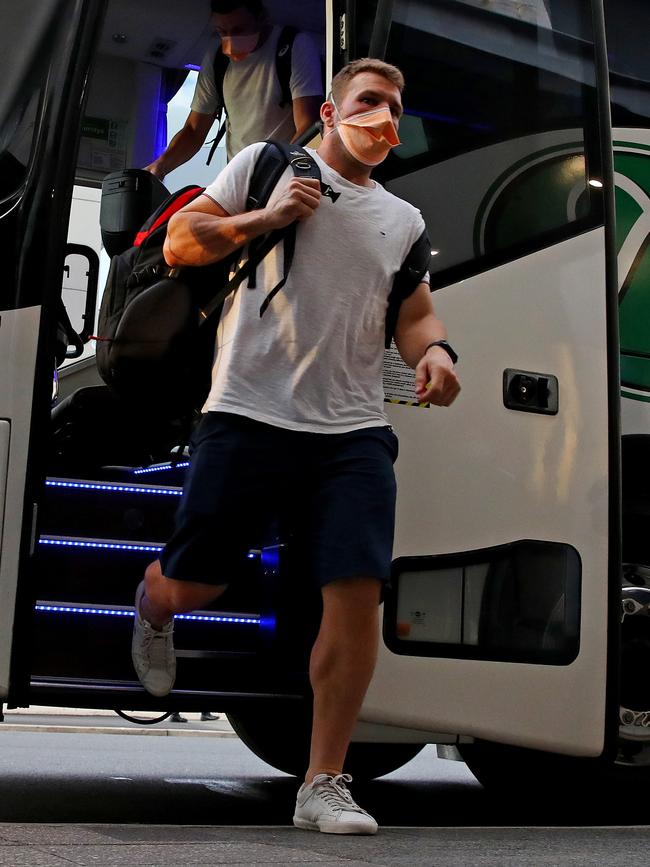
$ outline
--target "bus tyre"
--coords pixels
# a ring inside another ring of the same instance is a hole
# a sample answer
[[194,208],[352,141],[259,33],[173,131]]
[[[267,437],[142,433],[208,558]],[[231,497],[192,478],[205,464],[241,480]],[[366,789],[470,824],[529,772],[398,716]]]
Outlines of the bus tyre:
[[[308,767],[311,721],[308,715],[291,707],[285,710],[268,715],[263,712],[244,711],[226,715],[233,729],[246,746],[266,763],[285,773],[302,777]],[[406,764],[422,750],[424,744],[365,743],[352,743],[345,764],[345,772],[351,774],[356,781],[369,780],[386,775]]]
[[624,792],[627,798],[635,792],[646,792],[650,776],[650,765],[630,763],[632,757],[626,755],[625,745],[620,746],[618,758],[614,761],[578,758],[483,741],[477,741],[471,744],[459,745],[459,752],[469,768],[484,788],[505,797],[519,797],[523,790],[539,800],[551,795],[554,801],[571,799],[578,795],[609,796]]

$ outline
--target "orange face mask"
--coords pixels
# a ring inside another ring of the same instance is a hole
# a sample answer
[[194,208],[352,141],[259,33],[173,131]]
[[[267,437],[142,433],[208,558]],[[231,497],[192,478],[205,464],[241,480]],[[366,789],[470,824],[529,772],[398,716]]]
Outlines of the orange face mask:
[[365,165],[373,167],[380,164],[386,157],[392,148],[401,144],[390,110],[384,107],[356,114],[342,119],[339,111],[332,98],[333,104],[339,116],[336,128],[344,145],[353,158]]
[[221,49],[224,55],[228,56],[233,61],[239,61],[244,59],[256,49],[259,39],[260,33],[254,33],[250,34],[240,35],[221,38]]

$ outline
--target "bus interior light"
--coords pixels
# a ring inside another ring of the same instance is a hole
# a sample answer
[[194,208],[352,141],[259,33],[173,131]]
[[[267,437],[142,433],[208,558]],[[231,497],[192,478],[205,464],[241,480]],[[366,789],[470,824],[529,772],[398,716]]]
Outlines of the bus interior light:
[[[134,608],[101,607],[97,606],[58,604],[37,603],[34,607],[35,611],[46,613],[83,615],[97,615],[117,617],[134,617]],[[258,615],[239,615],[199,613],[175,614],[174,620],[210,623],[243,624],[269,627],[267,620]]]
[[163,545],[143,544],[134,544],[103,541],[41,537],[38,544],[47,546],[92,549],[100,549],[126,551],[148,552],[157,553],[163,550]]
[[46,480],[46,487],[85,490],[119,492],[124,492],[134,494],[149,494],[173,496],[181,496],[182,492],[181,488],[170,488],[154,487],[148,488],[131,485],[123,485],[108,483],[85,482],[56,480]]
[[132,470],[134,475],[138,475],[152,473],[169,470],[189,467],[190,463],[188,460],[184,462],[180,462],[175,464],[171,462],[163,464],[139,468]]

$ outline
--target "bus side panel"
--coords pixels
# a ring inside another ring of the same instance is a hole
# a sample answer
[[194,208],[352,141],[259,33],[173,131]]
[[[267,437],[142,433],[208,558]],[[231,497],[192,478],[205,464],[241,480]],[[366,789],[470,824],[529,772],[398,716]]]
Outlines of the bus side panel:
[[[572,547],[582,564],[575,594],[580,616],[576,657],[564,664],[535,664],[484,658],[445,658],[432,652],[429,658],[405,641],[397,655],[384,648],[361,715],[365,721],[452,732],[575,755],[596,756],[603,750],[608,618],[608,417],[604,230],[597,229],[434,293],[434,303],[460,356],[458,369],[463,389],[453,407],[390,406],[391,420],[402,443],[397,465],[398,507],[395,558],[416,557],[466,552],[530,539]],[[502,376],[507,367],[556,376],[559,383],[559,413],[549,416],[505,408]],[[530,577],[536,591],[553,577],[538,566]],[[433,571],[429,583],[439,580]]]
[[[21,524],[24,511],[24,496],[35,367],[41,308],[33,307],[19,310],[5,311],[0,314],[0,357],[4,360],[0,391],[0,421],[7,425],[0,430],[0,525],[2,542],[0,564],[0,698],[6,697],[9,685],[9,672],[22,528]],[[3,457],[3,445],[9,446],[7,453]],[[3,522],[2,505],[5,505]]]

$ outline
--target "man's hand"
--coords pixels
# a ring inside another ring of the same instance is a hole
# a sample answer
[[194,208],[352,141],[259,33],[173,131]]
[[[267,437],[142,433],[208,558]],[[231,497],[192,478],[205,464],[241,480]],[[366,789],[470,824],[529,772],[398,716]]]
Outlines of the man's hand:
[[266,219],[270,229],[284,228],[297,220],[304,220],[311,216],[319,205],[321,197],[320,184],[317,179],[304,179],[292,178],[277,200],[272,204],[264,209]]
[[451,405],[460,392],[460,384],[454,369],[454,364],[445,350],[437,345],[428,349],[416,367],[416,386],[415,391],[418,402],[423,403],[431,403],[438,406],[447,406]]

